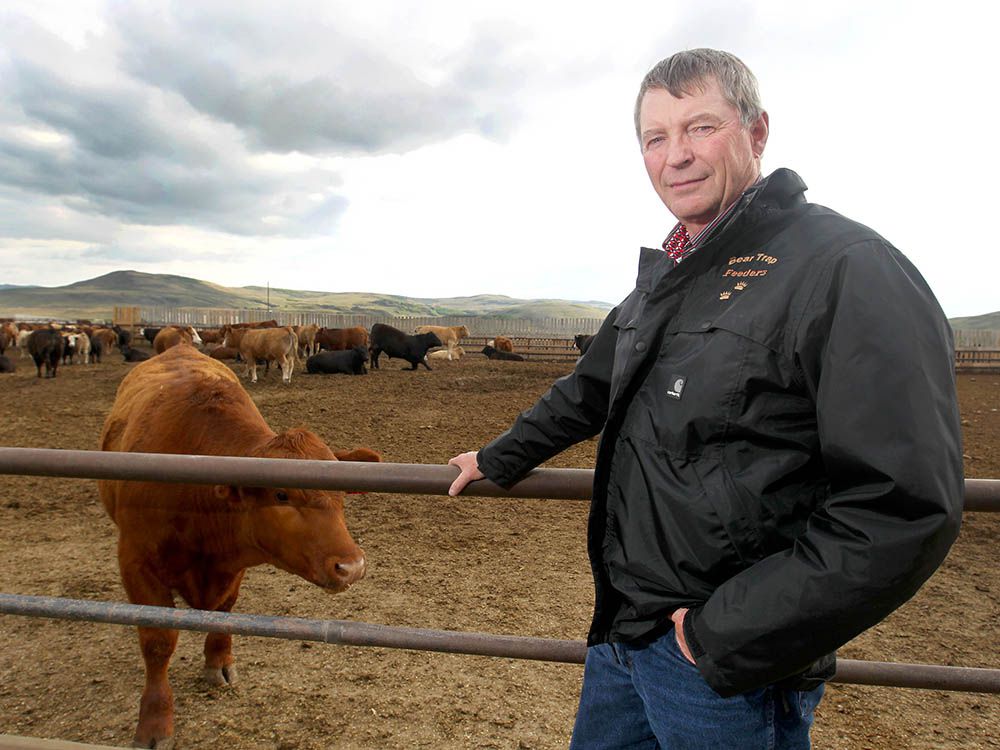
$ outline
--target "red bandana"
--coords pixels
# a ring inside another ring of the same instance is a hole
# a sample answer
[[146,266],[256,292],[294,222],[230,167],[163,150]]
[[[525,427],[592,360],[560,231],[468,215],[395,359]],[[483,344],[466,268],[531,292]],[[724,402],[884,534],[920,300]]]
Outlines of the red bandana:
[[678,224],[676,228],[664,242],[663,247],[669,258],[677,264],[694,248],[690,248],[691,238],[686,228],[683,224]]

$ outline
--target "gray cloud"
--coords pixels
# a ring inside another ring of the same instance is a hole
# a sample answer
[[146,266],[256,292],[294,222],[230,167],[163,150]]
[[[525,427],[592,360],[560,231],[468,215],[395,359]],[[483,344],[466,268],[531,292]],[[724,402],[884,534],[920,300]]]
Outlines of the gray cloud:
[[[0,189],[19,196],[35,223],[20,220],[20,212],[0,222],[0,236],[78,240],[79,217],[161,226],[185,225],[240,235],[305,237],[332,231],[348,200],[336,192],[339,176],[316,163],[290,172],[253,158],[256,153],[326,156],[401,152],[470,132],[501,139],[518,118],[510,95],[526,80],[526,64],[503,41],[517,35],[511,29],[481,31],[445,59],[425,58],[421,71],[392,56],[392,45],[311,18],[314,6],[293,4],[247,12],[243,4],[214,3],[208,11],[187,3],[166,3],[155,9],[124,3],[113,5],[101,41],[74,48],[24,16],[6,14],[0,34],[0,78],[6,94],[0,101]],[[55,138],[32,138],[33,132],[59,136]]]
[[238,7],[230,14],[193,10],[193,6],[177,4],[170,13],[152,15],[132,6],[121,6],[115,20],[123,40],[122,65],[132,76],[156,87],[177,92],[197,111],[236,126],[246,135],[250,148],[280,152],[333,153],[354,152],[400,152],[470,131],[489,137],[508,131],[517,117],[510,95],[523,85],[528,73],[526,61],[517,59],[497,30],[481,31],[460,52],[437,64],[435,84],[424,81],[407,64],[393,59],[389,47],[314,20],[283,7],[269,12],[258,9],[251,19]]
[[[126,83],[116,85],[84,84],[64,78],[29,61],[14,59],[6,66],[4,78],[9,82],[9,101],[1,117],[10,126],[0,130],[0,184],[57,200],[74,211],[106,216],[130,223],[159,225],[184,224],[236,234],[306,236],[325,230],[347,205],[346,198],[327,195],[340,178],[327,170],[313,169],[302,172],[271,171],[254,165],[228,126],[205,122],[179,99],[171,106],[158,91]],[[60,143],[39,142],[23,135],[24,130],[39,129],[62,136]],[[326,214],[318,218],[312,194],[325,195]]]

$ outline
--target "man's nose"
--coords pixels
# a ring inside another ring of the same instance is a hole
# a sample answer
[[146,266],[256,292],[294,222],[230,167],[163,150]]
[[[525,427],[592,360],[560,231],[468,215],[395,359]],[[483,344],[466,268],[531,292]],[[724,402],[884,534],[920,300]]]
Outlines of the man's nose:
[[666,163],[673,168],[683,168],[689,165],[694,159],[693,153],[689,139],[685,135],[678,138],[670,139],[667,144]]

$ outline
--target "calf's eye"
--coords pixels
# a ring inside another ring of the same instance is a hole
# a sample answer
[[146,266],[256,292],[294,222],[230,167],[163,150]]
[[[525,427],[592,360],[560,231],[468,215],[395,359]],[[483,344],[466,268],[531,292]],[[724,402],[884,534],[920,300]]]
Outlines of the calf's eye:
[[289,499],[287,493],[283,491],[279,491],[275,493],[275,497],[278,503],[288,503]]

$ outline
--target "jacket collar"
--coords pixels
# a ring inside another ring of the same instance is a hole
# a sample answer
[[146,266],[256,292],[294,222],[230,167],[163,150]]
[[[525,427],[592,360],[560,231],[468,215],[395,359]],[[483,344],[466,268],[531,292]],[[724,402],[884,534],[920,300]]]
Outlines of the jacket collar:
[[[734,230],[744,227],[747,221],[755,221],[768,214],[792,208],[807,203],[804,196],[807,186],[798,174],[788,168],[779,168],[744,191],[736,207],[726,219],[712,231],[711,236],[706,238],[702,247],[679,267],[689,264],[701,253],[709,252]],[[639,291],[650,292],[664,275],[675,266],[662,249],[641,247],[636,287]]]

